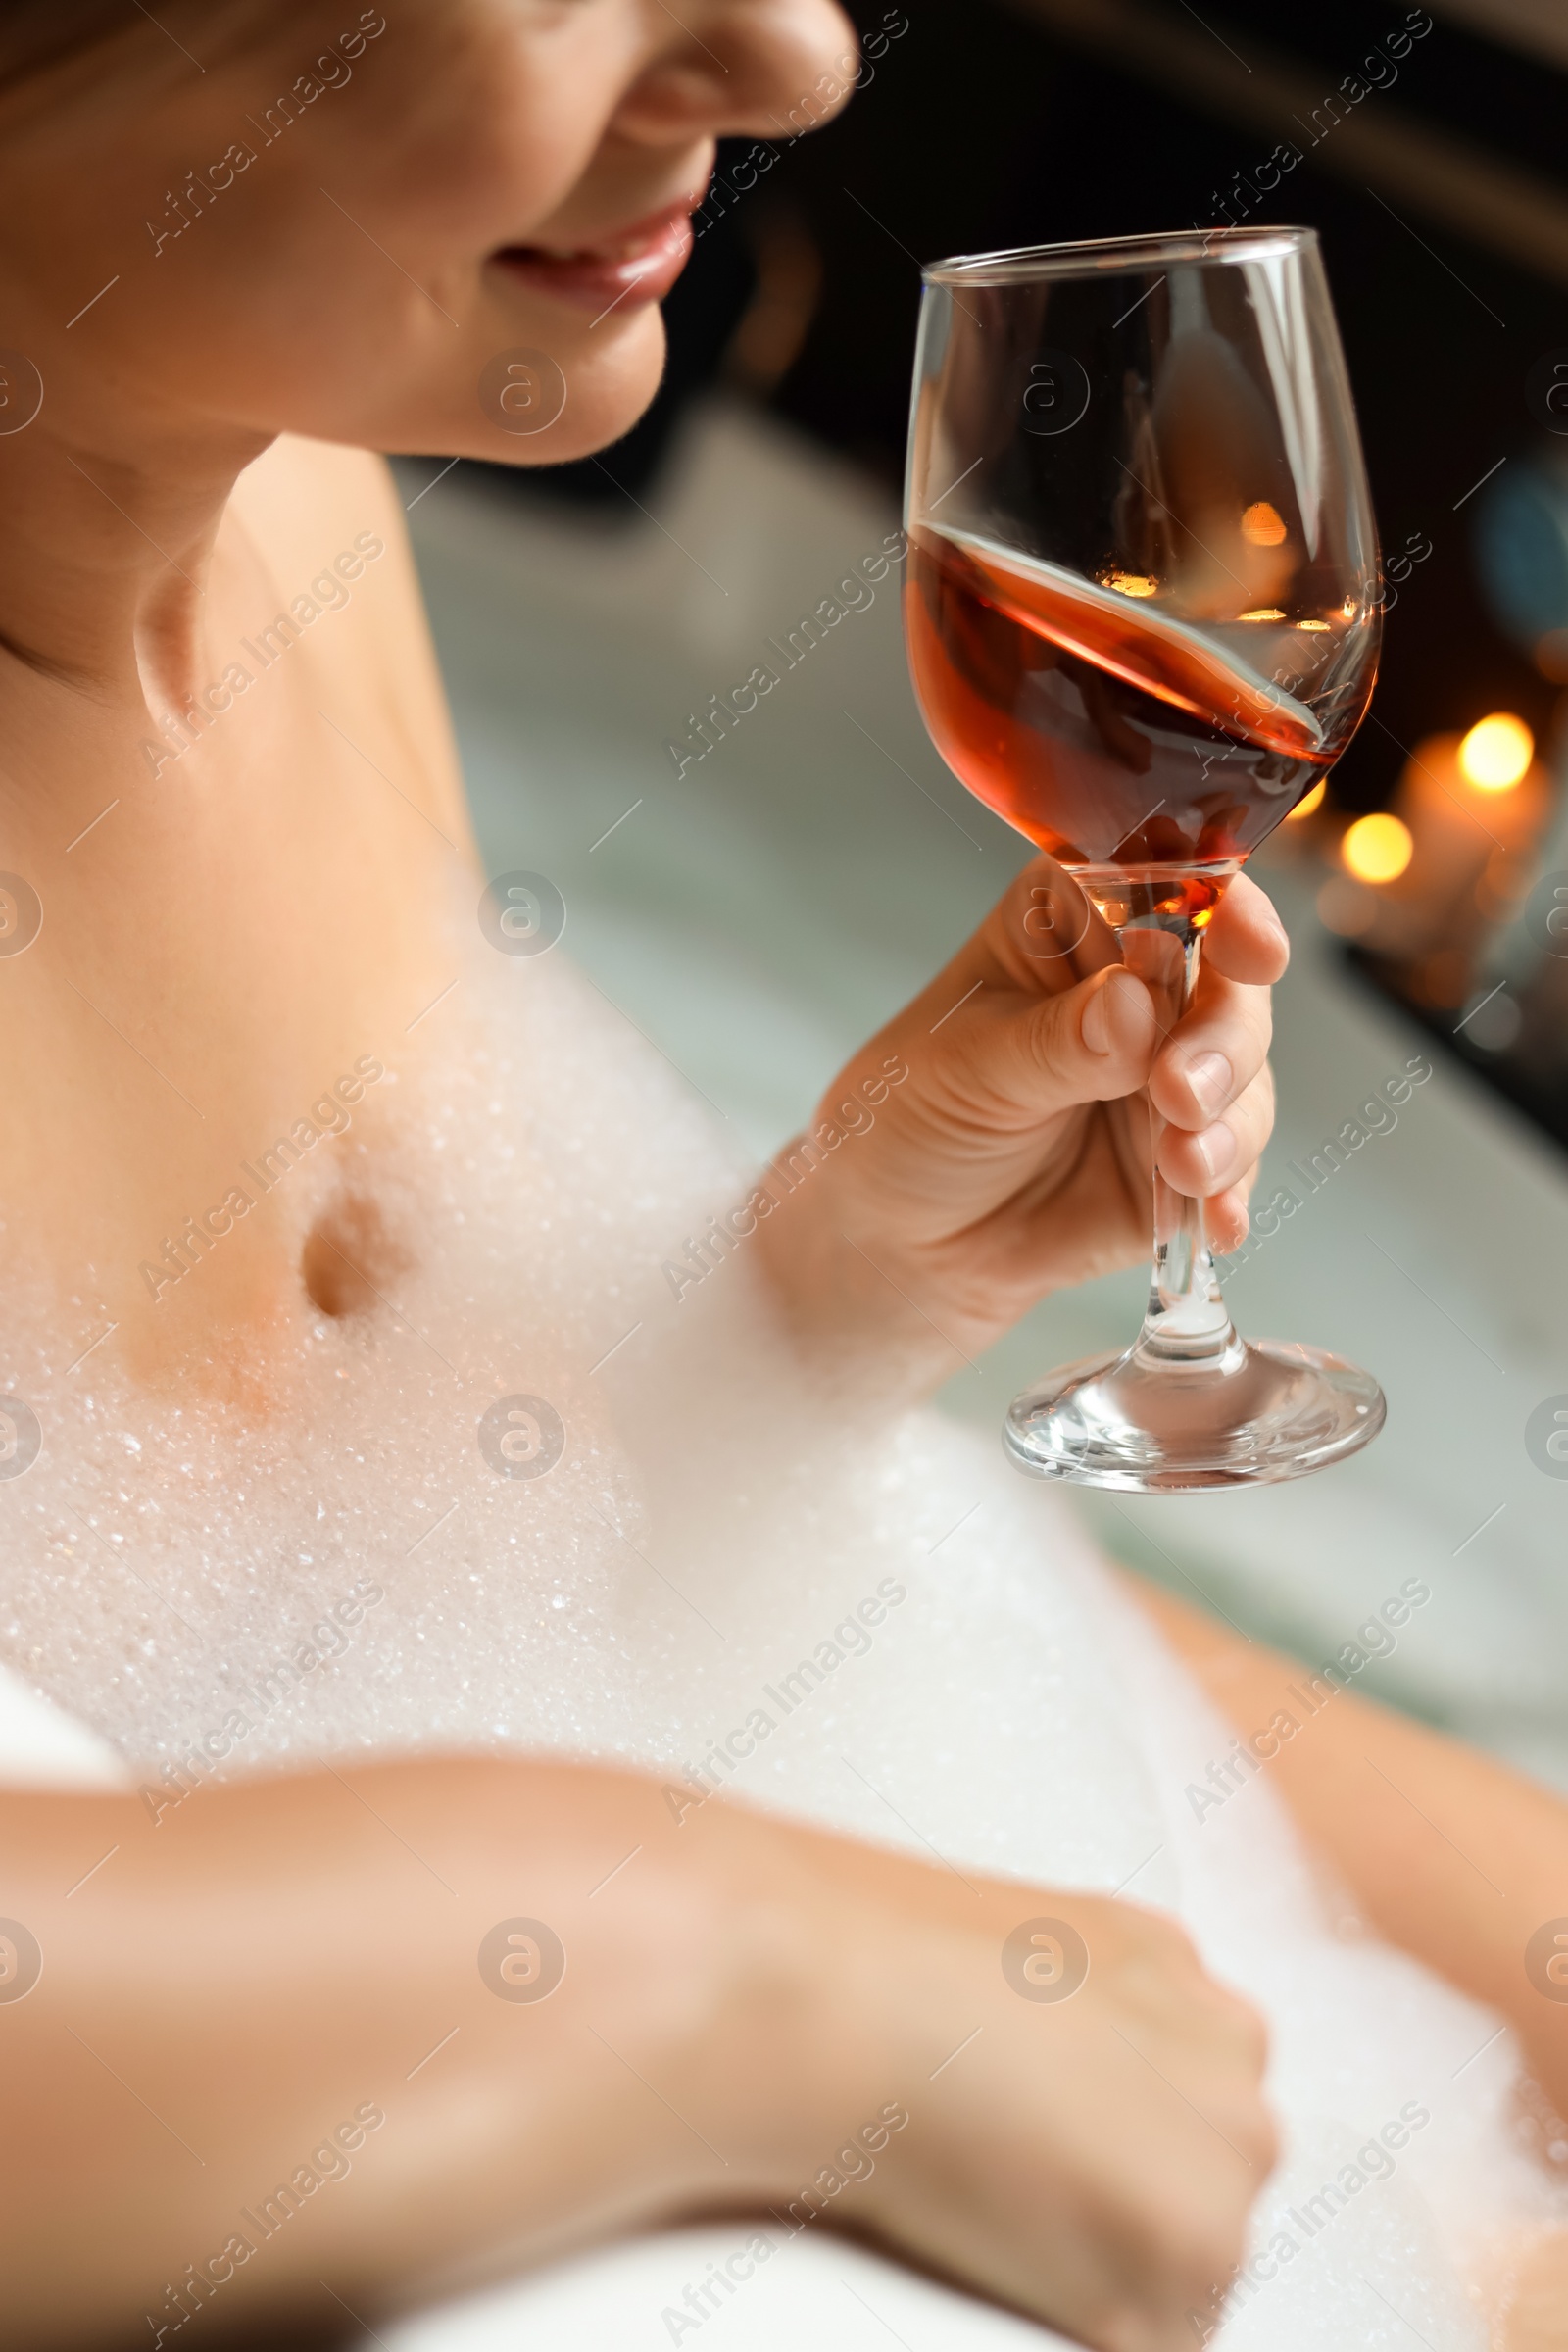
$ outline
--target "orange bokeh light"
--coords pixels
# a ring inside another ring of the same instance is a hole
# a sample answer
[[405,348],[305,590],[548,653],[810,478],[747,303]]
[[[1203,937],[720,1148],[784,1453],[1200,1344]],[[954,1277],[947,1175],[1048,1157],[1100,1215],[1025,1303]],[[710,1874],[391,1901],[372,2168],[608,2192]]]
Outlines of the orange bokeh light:
[[1348,829],[1340,849],[1345,869],[1357,880],[1371,884],[1384,884],[1396,880],[1408,868],[1413,853],[1413,840],[1408,828],[1399,817],[1388,812],[1377,812],[1360,817]]
[[1524,721],[1510,712],[1489,714],[1472,726],[1459,743],[1457,757],[1461,775],[1474,789],[1488,794],[1512,791],[1526,776],[1534,757],[1535,744],[1532,731]]

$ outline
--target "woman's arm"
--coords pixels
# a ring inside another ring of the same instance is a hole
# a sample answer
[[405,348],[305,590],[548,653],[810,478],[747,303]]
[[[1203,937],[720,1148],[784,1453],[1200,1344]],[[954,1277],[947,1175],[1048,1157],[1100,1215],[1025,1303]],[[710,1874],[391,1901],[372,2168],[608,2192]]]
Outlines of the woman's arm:
[[[136,1798],[0,1795],[1,2264],[10,2335],[32,2346],[159,2341],[201,2308],[216,2327],[344,2303],[364,2315],[615,2233],[707,2211],[775,2208],[793,2230],[843,2218],[1108,2352],[1173,2352],[1189,2339],[1183,2314],[1239,2256],[1248,2207],[1271,2161],[1256,2019],[1204,1978],[1176,1929],[1129,1906],[972,1879],[607,1770],[528,1763],[419,1761],[199,1789],[158,1825]],[[1069,1999],[1038,1996],[1054,1979],[1003,1959],[1009,1936],[1044,1917],[1070,1922],[1094,1959]]]
[[[1343,1689],[1277,1747],[1263,1768],[1307,1837],[1337,1866],[1374,1929],[1510,2020],[1558,2113],[1568,2114],[1568,1984],[1548,1995],[1543,1952],[1527,1956],[1533,1936],[1550,1922],[1568,1920],[1568,1803],[1494,1760]],[[1136,1595],[1244,1740],[1268,1729],[1279,1711],[1299,1719],[1305,1710],[1286,1686],[1300,1683],[1302,1667],[1260,1643],[1246,1642],[1172,1595],[1139,1580]]]

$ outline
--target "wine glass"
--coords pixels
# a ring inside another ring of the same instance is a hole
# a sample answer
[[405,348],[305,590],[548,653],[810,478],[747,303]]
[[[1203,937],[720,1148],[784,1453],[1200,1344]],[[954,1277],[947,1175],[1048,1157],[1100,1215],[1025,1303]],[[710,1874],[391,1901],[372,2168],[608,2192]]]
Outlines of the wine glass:
[[[929,734],[961,782],[1064,868],[1025,920],[1040,954],[1071,952],[1099,910],[1169,1030],[1193,999],[1203,928],[1247,856],[1325,774],[1360,724],[1375,681],[1381,613],[1377,543],[1350,392],[1314,231],[1295,227],[1174,232],[960,258],[925,270],[907,471],[906,623],[910,668]],[[1057,1370],[1013,1402],[1004,1436],[1018,1466],[1045,1477],[1139,1493],[1265,1483],[1306,1474],[1355,1451],[1383,1425],[1385,1402],[1374,1379],[1340,1358],[1300,1345],[1240,1340],[1222,1301],[1199,1202],[1174,1193],[1155,1168],[1153,1264],[1148,1314],[1131,1348]]]

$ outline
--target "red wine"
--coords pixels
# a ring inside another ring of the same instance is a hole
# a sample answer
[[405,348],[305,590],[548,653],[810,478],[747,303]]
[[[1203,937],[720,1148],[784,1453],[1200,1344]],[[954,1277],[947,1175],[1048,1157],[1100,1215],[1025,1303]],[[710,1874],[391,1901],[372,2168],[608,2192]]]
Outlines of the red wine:
[[939,532],[926,525],[912,530],[905,610],[910,665],[926,724],[943,757],[971,791],[1065,867],[1112,882],[1165,884],[1164,896],[1138,891],[1141,900],[1200,915],[1213,906],[1230,875],[1328,766],[1333,757],[1310,710],[1195,629],[1158,612],[1122,588],[1104,586],[969,534]]

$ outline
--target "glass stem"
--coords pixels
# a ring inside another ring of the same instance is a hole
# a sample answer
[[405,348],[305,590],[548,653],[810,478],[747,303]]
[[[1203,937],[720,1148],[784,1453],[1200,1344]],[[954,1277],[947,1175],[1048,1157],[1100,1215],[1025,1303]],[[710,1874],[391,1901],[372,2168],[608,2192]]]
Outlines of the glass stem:
[[[1159,1172],[1157,1161],[1167,1124],[1150,1103],[1151,1147],[1153,1159],[1154,1251],[1148,1307],[1136,1353],[1150,1366],[1215,1371],[1233,1370],[1244,1352],[1224,1303],[1206,1237],[1202,1201],[1175,1192]],[[1156,912],[1128,923],[1119,934],[1124,962],[1150,987],[1161,1031],[1168,1035],[1194,1001],[1200,968],[1202,935],[1184,914]]]

